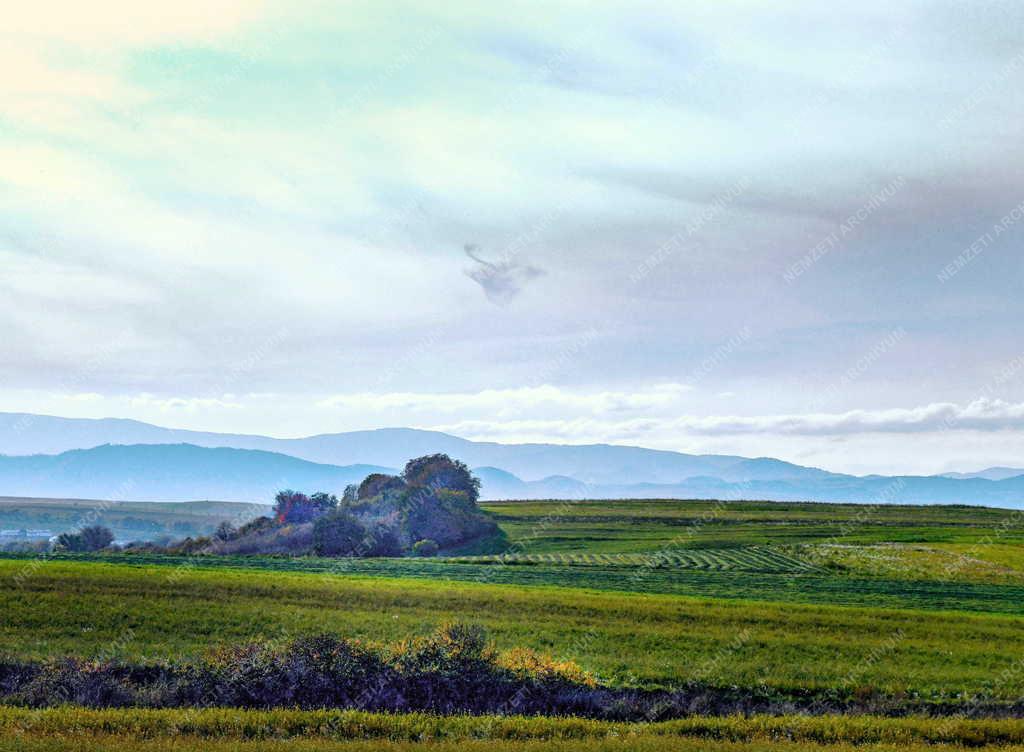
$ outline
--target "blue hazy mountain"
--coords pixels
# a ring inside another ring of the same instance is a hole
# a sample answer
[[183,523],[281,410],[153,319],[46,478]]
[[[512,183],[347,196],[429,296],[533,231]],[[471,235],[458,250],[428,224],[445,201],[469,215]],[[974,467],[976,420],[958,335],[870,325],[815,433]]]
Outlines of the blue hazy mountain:
[[942,477],[961,479],[969,479],[980,478],[990,480],[1003,480],[1024,475],[1024,469],[1004,467],[991,467],[980,471],[968,473],[958,473],[954,472],[942,474]]
[[853,476],[768,458],[748,458],[726,455],[698,455],[614,445],[501,444],[471,441],[440,432],[398,428],[330,434],[294,439],[175,430],[129,420],[87,420],[0,413],[0,453],[10,456],[0,457],[0,495],[178,500],[201,499],[268,501],[278,489],[290,486],[304,491],[323,490],[337,493],[371,472],[396,472],[409,458],[442,451],[466,462],[482,478],[484,499],[586,498],[701,498],[835,501],[878,503],[959,503],[1024,508],[1024,475],[1008,467],[959,476]]
[[443,451],[473,467],[494,466],[525,480],[538,480],[560,475],[589,484],[615,484],[641,482],[672,483],[694,476],[707,475],[735,482],[763,478],[790,478],[817,477],[827,472],[768,458],[756,459],[724,455],[692,455],[669,451],[613,445],[503,444],[471,441],[440,432],[405,428],[392,428],[319,435],[295,439],[281,439],[255,435],[227,434],[171,429],[131,420],[117,419],[72,419],[0,412],[0,455],[52,454],[107,444],[163,444],[186,443],[198,446],[254,449],[285,454],[313,462],[338,465],[363,464],[400,467],[410,458]]
[[369,473],[395,471],[371,465],[354,465],[343,467],[314,463],[285,455],[263,451],[228,448],[208,448],[185,444],[105,445],[88,449],[71,450],[57,455],[0,456],[0,496],[87,498],[106,500],[173,501],[204,499],[269,503],[278,490],[292,488],[311,492],[319,490],[340,493],[348,483],[359,483]]

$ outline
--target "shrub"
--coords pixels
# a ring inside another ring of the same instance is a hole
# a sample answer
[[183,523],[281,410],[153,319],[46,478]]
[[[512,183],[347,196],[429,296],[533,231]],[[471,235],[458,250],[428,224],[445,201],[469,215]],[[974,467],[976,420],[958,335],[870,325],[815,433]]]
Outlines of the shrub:
[[596,679],[573,661],[556,661],[550,656],[542,654],[530,648],[515,648],[501,655],[498,660],[498,665],[508,669],[519,679],[537,681],[543,683],[567,682],[593,688],[597,686]]
[[263,532],[274,528],[275,524],[274,520],[265,516],[260,516],[241,526],[236,532],[236,537],[243,537],[255,533]]
[[367,536],[367,532],[364,528],[355,518],[348,514],[340,511],[335,511],[316,520],[313,526],[313,549],[316,554],[322,556],[356,556],[361,555],[366,547],[365,540]]
[[415,555],[422,557],[432,557],[437,555],[439,547],[435,540],[428,539],[423,539],[416,542],[413,546],[413,551]]
[[83,528],[79,533],[63,533],[57,538],[56,546],[60,549],[76,552],[89,552],[102,550],[111,544],[114,539],[113,533],[106,527],[96,525]]

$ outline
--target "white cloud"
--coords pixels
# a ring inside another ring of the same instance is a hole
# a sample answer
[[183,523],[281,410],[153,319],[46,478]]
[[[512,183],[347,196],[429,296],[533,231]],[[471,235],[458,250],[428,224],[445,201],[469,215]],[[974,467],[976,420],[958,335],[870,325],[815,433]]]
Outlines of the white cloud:
[[548,436],[581,441],[609,440],[642,442],[645,436],[662,438],[675,435],[710,436],[751,435],[755,434],[819,436],[823,437],[881,433],[929,433],[949,431],[987,431],[1024,430],[1024,404],[981,398],[964,405],[937,403],[918,407],[808,414],[749,416],[727,415],[665,417],[656,415],[618,420],[604,420],[597,418],[499,420],[469,420],[429,426],[434,429],[472,437],[496,439],[529,436]]
[[195,413],[217,409],[241,409],[245,407],[242,403],[234,400],[228,394],[220,398],[173,397],[165,398],[159,398],[148,394],[144,394],[127,399],[129,406],[138,409],[153,409],[163,412],[175,412],[180,411]]
[[[38,412],[72,409],[290,434],[405,423],[459,427],[493,436],[607,440],[692,448],[743,446],[771,455],[785,436],[820,444],[862,436],[908,436],[911,451],[926,432],[1016,430],[1024,386],[1009,378],[997,385],[1009,402],[969,400],[1019,345],[1009,324],[1020,318],[1019,263],[1010,237],[944,287],[933,274],[997,214],[1020,202],[1020,158],[1004,146],[1024,106],[1020,88],[999,75],[1019,13],[929,11],[922,5],[874,4],[824,12],[799,2],[764,10],[750,3],[586,7],[573,2],[511,16],[485,4],[414,8],[416,23],[395,24],[393,10],[375,3],[188,0],[172,3],[40,1],[5,8],[0,38],[0,166],[1,241],[0,374],[6,389],[103,393],[103,400],[35,400]],[[843,251],[830,254],[787,290],[777,289],[786,267],[895,176],[907,175],[907,187]],[[750,186],[699,238],[633,284],[631,272],[741,176]],[[491,307],[465,274],[460,247],[478,241],[506,290],[510,270],[543,269],[506,308]],[[908,342],[852,381],[842,376],[882,331],[906,325]],[[230,389],[274,393],[276,402],[222,398],[225,377],[282,328],[290,332],[231,383]],[[60,382],[120,333],[126,345],[70,388]],[[929,128],[959,103],[971,103],[972,113],[944,129]],[[529,241],[516,265],[499,264],[526,233]],[[727,346],[747,322],[757,323],[741,349]],[[677,383],[699,372],[701,394]],[[806,403],[814,390],[830,397],[817,408]],[[923,406],[885,410],[851,408],[919,403]],[[555,381],[592,385],[521,387]],[[906,35],[878,36],[893,24]]]
[[686,384],[666,383],[635,391],[573,391],[549,385],[508,389],[490,389],[477,392],[451,393],[419,393],[409,392],[344,394],[331,396],[317,403],[318,407],[354,410],[404,410],[413,415],[426,412],[439,413],[459,413],[483,411],[500,415],[512,415],[539,409],[546,411],[559,410],[600,414],[669,408],[691,389]]

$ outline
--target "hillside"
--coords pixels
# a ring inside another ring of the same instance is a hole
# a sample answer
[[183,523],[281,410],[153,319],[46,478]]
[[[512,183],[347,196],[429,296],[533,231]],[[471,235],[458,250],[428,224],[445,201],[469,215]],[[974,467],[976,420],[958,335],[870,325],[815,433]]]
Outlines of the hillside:
[[[441,452],[466,462],[483,480],[482,499],[534,499],[699,498],[838,501],[842,502],[991,505],[1024,509],[1024,475],[1006,467],[962,475],[924,476],[855,476],[798,465],[773,458],[749,458],[727,455],[695,455],[637,447],[606,445],[510,444],[476,442],[439,432],[397,428],[330,434],[293,439],[183,431],[128,420],[84,420],[0,413],[0,449],[9,456],[0,458],[0,494],[174,500],[209,498],[225,500],[266,500],[283,487],[340,489],[374,471],[391,472],[409,457]],[[24,456],[61,449],[57,456]]]
[[369,465],[336,466],[314,463],[272,452],[227,448],[206,448],[183,444],[157,445],[101,446],[90,449],[72,450],[56,455],[0,456],[0,492],[7,496],[66,497],[145,501],[179,501],[201,499],[266,503],[279,490],[289,487],[340,492],[347,484],[360,482],[370,472],[389,472],[388,468]]
[[294,439],[281,439],[255,435],[227,434],[170,429],[130,420],[112,419],[90,420],[0,412],[0,455],[52,454],[109,444],[163,444],[186,443],[197,446],[254,449],[282,453],[312,462],[340,465],[369,464],[397,468],[409,457],[441,452],[460,458],[472,467],[489,466],[500,468],[525,480],[537,480],[560,474],[589,484],[674,483],[693,476],[714,476],[730,482],[768,478],[816,478],[829,473],[776,460],[756,460],[730,455],[695,455],[636,447],[607,445],[505,444],[472,441],[440,432],[405,428],[390,428],[319,435]]

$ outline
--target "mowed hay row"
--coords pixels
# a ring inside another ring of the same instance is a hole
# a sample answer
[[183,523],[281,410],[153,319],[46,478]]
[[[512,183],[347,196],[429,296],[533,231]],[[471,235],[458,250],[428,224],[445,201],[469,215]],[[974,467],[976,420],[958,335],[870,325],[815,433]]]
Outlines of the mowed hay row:
[[775,573],[795,573],[815,570],[812,564],[763,545],[741,548],[709,549],[669,549],[647,553],[590,554],[584,553],[512,553],[497,555],[461,556],[439,560],[454,563],[485,564],[536,564],[569,566],[675,568],[685,570],[768,572]]

